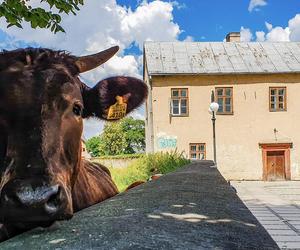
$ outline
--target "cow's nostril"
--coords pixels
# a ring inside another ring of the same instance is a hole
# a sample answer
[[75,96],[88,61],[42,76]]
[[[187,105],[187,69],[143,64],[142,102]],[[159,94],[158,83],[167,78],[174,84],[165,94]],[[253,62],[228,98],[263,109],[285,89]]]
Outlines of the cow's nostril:
[[61,202],[61,187],[58,187],[55,191],[57,192],[53,192],[49,197],[49,198],[45,204],[45,211],[50,214],[54,214],[54,213],[58,212]]

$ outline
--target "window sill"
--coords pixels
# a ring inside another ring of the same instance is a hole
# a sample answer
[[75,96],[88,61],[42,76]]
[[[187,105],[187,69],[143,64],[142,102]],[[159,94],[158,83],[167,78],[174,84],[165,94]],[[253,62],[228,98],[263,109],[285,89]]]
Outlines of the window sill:
[[174,117],[189,117],[189,115],[174,115],[172,114],[169,116]]
[[287,112],[287,110],[270,110],[268,111],[273,113],[276,112]]
[[234,113],[233,112],[229,113],[223,113],[217,112],[216,115],[234,115]]

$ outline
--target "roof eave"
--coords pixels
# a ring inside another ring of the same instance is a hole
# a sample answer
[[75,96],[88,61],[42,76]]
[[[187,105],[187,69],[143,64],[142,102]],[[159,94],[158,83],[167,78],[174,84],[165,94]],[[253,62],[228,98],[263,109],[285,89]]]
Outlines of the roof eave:
[[267,75],[272,74],[270,75],[283,74],[300,74],[300,71],[289,71],[285,72],[235,72],[223,73],[225,72],[219,73],[155,73],[157,72],[153,73],[149,72],[149,76],[168,76],[177,75],[181,75],[186,76],[184,75],[193,76],[213,76],[232,75]]

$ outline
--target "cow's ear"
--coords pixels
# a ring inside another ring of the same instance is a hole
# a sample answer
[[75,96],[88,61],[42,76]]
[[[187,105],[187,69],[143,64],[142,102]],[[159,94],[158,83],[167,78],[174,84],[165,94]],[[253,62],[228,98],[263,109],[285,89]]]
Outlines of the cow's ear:
[[[101,119],[111,120],[122,118],[122,111],[125,111],[127,114],[142,104],[146,97],[147,97],[148,91],[147,85],[142,81],[136,78],[130,77],[119,76],[117,77],[112,77],[101,81],[94,87],[90,89],[84,89],[82,95],[83,93],[84,109],[83,114],[83,118],[93,117],[97,117]],[[113,109],[117,106],[114,104],[119,104],[118,108],[122,109]],[[113,111],[116,114],[112,114]],[[110,113],[110,116],[107,114]]]

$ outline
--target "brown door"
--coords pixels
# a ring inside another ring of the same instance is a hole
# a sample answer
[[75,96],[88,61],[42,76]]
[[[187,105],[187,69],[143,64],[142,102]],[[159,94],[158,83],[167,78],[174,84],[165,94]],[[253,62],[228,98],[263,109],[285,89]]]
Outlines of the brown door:
[[284,151],[268,151],[267,154],[267,175],[266,177],[267,181],[284,180],[286,179],[285,172],[285,160]]

